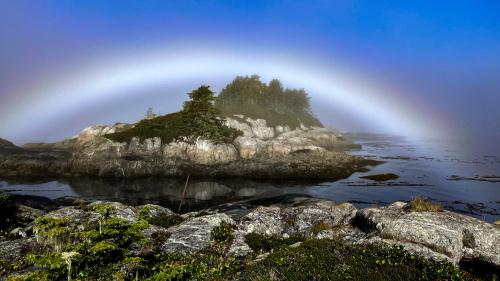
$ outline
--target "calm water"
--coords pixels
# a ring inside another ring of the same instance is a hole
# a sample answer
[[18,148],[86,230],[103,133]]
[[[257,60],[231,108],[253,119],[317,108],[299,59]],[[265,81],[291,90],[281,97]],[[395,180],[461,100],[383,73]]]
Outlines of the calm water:
[[[296,195],[324,198],[340,202],[350,202],[360,207],[385,205],[397,200],[406,201],[416,196],[423,196],[440,202],[448,209],[468,214],[491,222],[500,219],[500,178],[494,178],[500,176],[500,156],[496,154],[463,156],[463,153],[434,142],[410,141],[404,138],[383,135],[361,134],[350,134],[351,138],[363,145],[363,149],[351,153],[387,162],[372,168],[368,172],[356,173],[346,179],[335,182],[313,183],[281,182],[261,182],[235,179],[215,181],[211,180],[192,179],[184,192],[185,181],[181,179],[163,179],[153,178],[129,180],[76,179],[30,183],[0,181],[0,188],[14,194],[43,196],[53,199],[65,196],[77,196],[92,200],[109,200],[126,202],[132,204],[156,203],[177,210],[182,200],[181,211],[186,212],[236,202],[251,204],[255,202],[276,201]],[[369,180],[363,180],[358,177],[378,173],[396,173],[400,179],[379,183]],[[467,180],[449,180],[454,175],[467,178]],[[489,181],[478,181],[481,176],[489,176]]]

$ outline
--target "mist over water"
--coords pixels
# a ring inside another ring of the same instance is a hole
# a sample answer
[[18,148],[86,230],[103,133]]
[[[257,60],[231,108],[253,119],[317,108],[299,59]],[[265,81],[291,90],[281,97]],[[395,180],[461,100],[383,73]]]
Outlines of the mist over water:
[[[300,196],[329,199],[338,202],[351,202],[359,208],[386,205],[396,201],[408,201],[418,195],[439,202],[447,209],[463,213],[491,222],[500,219],[500,158],[496,153],[484,154],[475,154],[455,149],[454,144],[378,134],[349,133],[344,135],[362,145],[362,149],[350,153],[374,159],[385,161],[385,163],[372,167],[368,171],[355,173],[348,178],[334,182],[263,182],[240,179],[213,180],[209,179],[191,179],[186,190],[184,190],[185,179],[152,178],[134,179],[95,179],[81,178],[53,181],[44,181],[26,184],[21,178],[18,182],[10,181],[0,181],[0,189],[16,194],[41,196],[53,199],[65,196],[77,196],[92,200],[103,200],[120,201],[135,205],[150,203],[159,204],[177,211],[186,212],[220,206],[244,206],[279,202],[295,196]],[[380,182],[359,178],[380,173],[393,173],[399,175],[398,179]]]

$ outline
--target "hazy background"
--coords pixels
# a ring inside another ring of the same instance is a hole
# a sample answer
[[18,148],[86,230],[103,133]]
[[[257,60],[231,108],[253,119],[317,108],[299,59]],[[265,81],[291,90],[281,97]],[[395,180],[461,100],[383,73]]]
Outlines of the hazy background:
[[[59,1],[17,0],[13,1],[0,1],[0,137],[13,140],[18,144],[35,141],[52,141],[73,135],[86,126],[97,123],[132,122],[142,117],[149,105],[162,113],[177,110],[185,98],[185,93],[202,84],[209,84],[216,90],[220,90],[232,77],[211,78],[208,72],[200,81],[188,79],[153,85],[139,89],[130,89],[131,93],[118,100],[102,99],[101,103],[90,108],[75,108],[51,124],[37,124],[37,116],[32,117],[35,129],[24,130],[21,124],[15,129],[16,119],[3,114],[18,104],[30,102],[32,89],[49,84],[56,84],[66,75],[78,74],[79,69],[90,62],[121,53],[130,54],[152,48],[175,46],[191,46],[201,50],[205,46],[225,48],[251,56],[262,53],[272,53],[300,58],[312,64],[317,62],[324,66],[340,64],[350,66],[348,70],[400,91],[396,94],[406,104],[424,107],[422,113],[448,128],[447,135],[460,141],[464,147],[480,147],[489,152],[500,154],[500,31],[500,1],[350,1]],[[326,124],[349,131],[370,131],[371,127],[356,118],[357,113],[345,108],[335,108],[322,102],[321,97],[309,91],[313,99],[313,109]],[[58,112],[58,104],[46,108],[47,112]],[[28,113],[20,110],[19,115]]]

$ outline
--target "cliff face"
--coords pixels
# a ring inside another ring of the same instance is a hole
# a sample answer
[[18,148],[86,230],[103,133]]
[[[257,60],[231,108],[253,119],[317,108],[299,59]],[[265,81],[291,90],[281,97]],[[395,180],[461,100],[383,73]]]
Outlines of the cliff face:
[[[160,138],[152,138],[141,141],[134,137],[129,144],[114,142],[104,137],[105,134],[115,132],[131,126],[127,124],[118,124],[111,126],[96,125],[85,129],[75,138],[50,146],[32,146],[15,157],[3,157],[0,161],[0,176],[18,176],[35,175],[35,170],[43,169],[44,165],[51,167],[51,174],[66,176],[84,175],[110,177],[173,176],[183,176],[190,174],[195,176],[224,177],[236,176],[256,178],[310,178],[335,179],[345,177],[371,163],[364,159],[346,154],[341,150],[358,147],[345,139],[337,132],[321,127],[302,127],[292,130],[285,126],[268,127],[264,119],[255,120],[239,115],[227,119],[227,125],[242,131],[244,135],[235,139],[234,143],[216,144],[200,138],[193,143],[178,141],[163,144]],[[60,154],[53,158],[58,161],[38,160],[40,154],[49,155],[55,153],[55,148],[68,152],[67,158]],[[24,153],[36,154],[38,158],[31,157],[18,157]]]

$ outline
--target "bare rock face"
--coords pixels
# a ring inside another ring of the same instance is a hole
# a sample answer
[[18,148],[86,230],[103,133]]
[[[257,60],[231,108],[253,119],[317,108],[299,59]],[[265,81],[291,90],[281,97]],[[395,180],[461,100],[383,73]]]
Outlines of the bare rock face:
[[208,247],[213,243],[211,236],[211,232],[214,227],[218,226],[223,222],[233,225],[236,223],[226,214],[217,214],[200,217],[192,218],[176,226],[172,227],[166,230],[172,234],[165,243],[160,247],[165,253],[180,252],[196,252]]
[[[328,230],[349,225],[356,213],[356,209],[353,205],[348,203],[337,205],[330,201],[317,201],[319,202],[310,203],[303,206],[282,208],[277,206],[265,207],[259,207],[254,210],[241,219],[240,229],[245,233],[255,233],[265,235],[276,235],[280,236],[285,235],[294,235],[307,236],[311,237],[315,235],[316,229],[321,230]],[[317,228],[321,225],[322,229]]]
[[85,142],[91,140],[96,137],[106,135],[104,134],[109,134],[119,132],[126,129],[133,127],[133,125],[124,123],[117,123],[115,124],[110,126],[106,125],[95,125],[85,128],[77,137],[80,142]]
[[241,228],[244,233],[255,233],[263,235],[280,235],[284,232],[283,221],[281,214],[281,207],[259,207],[254,210],[242,218],[242,223]]
[[193,144],[182,142],[174,142],[166,145],[163,149],[164,156],[168,158],[178,158],[189,161],[195,164],[200,164],[204,165],[213,164],[222,164],[239,159],[237,149],[231,144],[215,144],[206,140],[199,139]]
[[429,252],[431,257],[444,256],[452,262],[457,263],[463,258],[476,260],[491,264],[500,265],[500,230],[493,225],[477,219],[448,211],[438,212],[406,212],[404,203],[397,202],[387,207],[381,208],[370,208],[357,211],[356,220],[365,230],[370,229],[375,230],[378,236],[385,242],[402,244],[407,248],[414,248],[416,252]]
[[306,127],[302,125],[298,128],[292,130],[287,126],[268,127],[266,121],[262,119],[254,120],[240,115],[234,118],[227,118],[227,126],[243,131],[243,135],[235,140],[235,144],[239,152],[241,158],[249,159],[261,157],[268,158],[287,155],[299,151],[342,150],[348,148],[356,148],[357,146],[343,139],[340,133],[334,131],[326,128],[318,127]]

